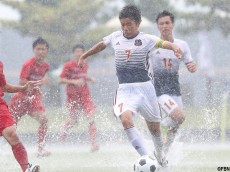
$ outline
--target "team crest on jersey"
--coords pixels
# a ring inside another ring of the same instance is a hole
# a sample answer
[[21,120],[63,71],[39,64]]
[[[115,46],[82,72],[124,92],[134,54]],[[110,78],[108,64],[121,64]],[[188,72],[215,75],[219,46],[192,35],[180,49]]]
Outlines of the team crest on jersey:
[[157,50],[156,54],[160,54],[159,50],[158,52]]
[[135,41],[134,45],[137,46],[141,46],[142,45],[142,41],[139,39],[135,40]]
[[120,45],[119,40],[116,44],[116,45]]

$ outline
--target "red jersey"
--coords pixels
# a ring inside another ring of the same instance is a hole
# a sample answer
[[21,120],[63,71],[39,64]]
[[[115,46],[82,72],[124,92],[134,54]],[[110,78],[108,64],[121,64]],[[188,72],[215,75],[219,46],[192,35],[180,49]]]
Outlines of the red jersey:
[[[78,67],[76,61],[72,60],[67,62],[64,65],[62,72],[60,76],[61,78],[72,79],[78,79],[82,78],[86,80],[87,78],[88,68],[88,64],[87,62],[83,62],[83,68]],[[66,88],[67,94],[67,95],[76,94],[85,90],[88,90],[88,88],[87,84],[81,87],[71,84],[67,84]]]
[[[49,64],[45,62],[39,63],[38,64],[35,57],[32,57],[23,64],[20,75],[20,79],[25,79],[29,81],[34,81],[41,80],[45,75],[49,69]],[[40,94],[40,91],[38,89],[34,89],[36,90],[33,90],[33,94],[37,93],[36,92]]]
[[[3,64],[0,60],[0,96],[1,97],[4,96],[4,91],[3,93],[2,87],[6,85],[6,82],[5,77],[3,71]],[[4,102],[1,98],[0,99],[0,103]]]
[[27,79],[29,81],[35,81],[40,80],[44,77],[46,73],[49,69],[49,64],[45,62],[39,63],[38,64],[35,57],[34,57],[28,60],[23,64],[20,76],[20,79]]

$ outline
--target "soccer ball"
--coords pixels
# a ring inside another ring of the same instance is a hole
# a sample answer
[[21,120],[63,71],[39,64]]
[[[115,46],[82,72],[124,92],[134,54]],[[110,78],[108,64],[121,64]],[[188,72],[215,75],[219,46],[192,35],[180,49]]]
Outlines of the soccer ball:
[[146,156],[142,156],[135,161],[134,166],[134,172],[156,172],[158,170],[159,166],[158,162],[156,162],[158,161],[152,158],[148,155],[144,155]]

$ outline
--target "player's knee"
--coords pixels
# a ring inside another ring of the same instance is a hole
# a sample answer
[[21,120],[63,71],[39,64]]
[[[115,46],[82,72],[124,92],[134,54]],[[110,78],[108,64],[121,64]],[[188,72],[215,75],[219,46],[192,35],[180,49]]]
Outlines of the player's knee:
[[5,138],[10,144],[11,145],[15,144],[19,142],[19,140],[18,136],[16,132],[16,128],[13,126],[7,128],[3,131],[3,135]]
[[160,128],[160,123],[148,122],[146,120],[146,123],[151,134],[154,135],[159,135],[161,133]]
[[129,115],[122,115],[120,116],[121,122],[124,128],[128,128],[134,125],[132,119]]
[[11,135],[12,140],[14,140],[14,142],[18,142],[19,140],[18,136],[16,132],[16,130],[12,130]]
[[46,116],[42,116],[40,119],[40,124],[47,125],[48,121],[48,118]]
[[177,107],[178,108],[175,108],[169,116],[171,117],[173,121],[179,125],[180,125],[184,122],[185,118],[185,116],[181,108]]

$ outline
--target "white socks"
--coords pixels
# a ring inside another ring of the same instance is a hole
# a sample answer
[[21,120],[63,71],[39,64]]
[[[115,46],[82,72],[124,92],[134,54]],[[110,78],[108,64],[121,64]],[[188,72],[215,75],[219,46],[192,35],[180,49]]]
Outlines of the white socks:
[[163,141],[161,133],[157,134],[153,134],[152,136],[152,139],[154,144],[155,150],[155,155],[159,163],[161,163],[164,157],[163,154],[162,149],[163,151]]
[[126,135],[127,133],[128,138],[132,145],[141,156],[146,155],[148,154],[147,149],[143,142],[143,140],[139,134],[139,133],[135,127],[133,125],[132,127],[125,129]]

